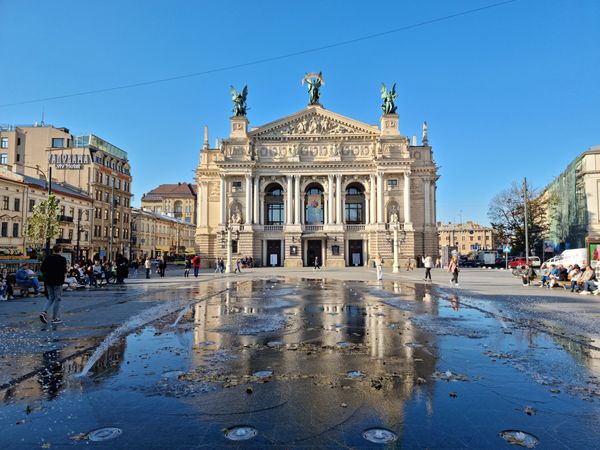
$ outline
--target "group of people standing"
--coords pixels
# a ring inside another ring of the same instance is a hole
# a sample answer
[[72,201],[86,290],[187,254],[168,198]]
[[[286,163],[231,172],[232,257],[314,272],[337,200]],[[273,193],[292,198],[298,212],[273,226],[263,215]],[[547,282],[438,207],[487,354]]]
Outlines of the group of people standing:
[[[431,282],[432,280],[431,270],[436,267],[440,267],[440,262],[439,258],[435,260],[430,256],[425,256],[420,259],[425,269],[424,280]],[[459,287],[458,278],[459,272],[460,270],[457,256],[452,256],[447,267],[448,271],[452,276],[450,283],[453,286]],[[379,253],[374,260],[376,271],[377,280],[380,281],[383,279],[383,273],[384,259]],[[406,267],[406,271],[413,270],[411,259],[408,259]]]

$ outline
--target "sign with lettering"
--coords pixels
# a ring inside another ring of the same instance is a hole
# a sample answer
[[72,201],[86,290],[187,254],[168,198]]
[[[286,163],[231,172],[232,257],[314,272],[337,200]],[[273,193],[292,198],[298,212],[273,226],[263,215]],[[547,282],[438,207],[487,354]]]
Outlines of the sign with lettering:
[[73,169],[78,170],[82,169],[84,165],[87,165],[91,163],[91,159],[89,154],[70,154],[65,153],[61,154],[49,154],[49,164],[54,165],[56,169]]

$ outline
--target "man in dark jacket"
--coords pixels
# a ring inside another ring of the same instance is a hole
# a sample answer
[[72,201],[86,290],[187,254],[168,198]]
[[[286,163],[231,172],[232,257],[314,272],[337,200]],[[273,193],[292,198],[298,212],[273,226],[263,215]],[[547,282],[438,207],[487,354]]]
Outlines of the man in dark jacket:
[[53,305],[53,312],[52,323],[55,324],[62,322],[59,316],[59,311],[63,285],[65,280],[65,274],[67,271],[67,263],[65,258],[61,254],[63,249],[58,245],[53,246],[53,254],[46,257],[42,263],[41,267],[41,271],[43,275],[48,297],[43,310],[40,316],[40,320],[44,323],[48,323],[48,310]]

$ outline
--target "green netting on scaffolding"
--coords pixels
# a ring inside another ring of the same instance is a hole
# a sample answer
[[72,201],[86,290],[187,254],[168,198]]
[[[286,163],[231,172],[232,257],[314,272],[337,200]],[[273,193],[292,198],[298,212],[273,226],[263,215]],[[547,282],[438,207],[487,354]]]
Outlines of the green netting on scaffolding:
[[546,189],[549,195],[551,204],[549,217],[550,227],[550,237],[555,243],[564,245],[568,248],[581,248],[585,246],[585,238],[587,234],[587,211],[585,185],[582,175],[584,167],[582,155],[569,165],[564,172],[557,177]]

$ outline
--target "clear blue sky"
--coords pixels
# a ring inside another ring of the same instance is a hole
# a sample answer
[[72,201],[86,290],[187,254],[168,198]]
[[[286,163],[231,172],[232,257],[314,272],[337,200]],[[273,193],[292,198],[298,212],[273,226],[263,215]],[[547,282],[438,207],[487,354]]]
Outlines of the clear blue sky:
[[[70,128],[74,133],[92,132],[128,151],[133,166],[135,205],[143,193],[161,183],[192,180],[202,141],[203,125],[209,124],[211,139],[227,135],[231,107],[229,86],[249,85],[250,126],[257,126],[304,108],[308,95],[299,82],[305,72],[322,70],[327,83],[321,91],[324,107],[370,124],[378,124],[380,114],[379,83],[397,83],[401,133],[419,136],[422,120],[428,120],[430,140],[441,176],[438,186],[438,220],[472,219],[486,223],[489,200],[513,180],[527,176],[535,187],[543,187],[582,151],[600,142],[600,0],[519,0],[506,5],[327,50],[171,82],[50,101],[0,107],[0,123],[21,124],[39,122],[43,108],[47,123]],[[0,105],[187,74],[282,55],[413,24],[494,3],[495,0],[360,1],[295,2],[107,0],[99,1],[40,1],[0,0],[2,64],[0,70]]]

